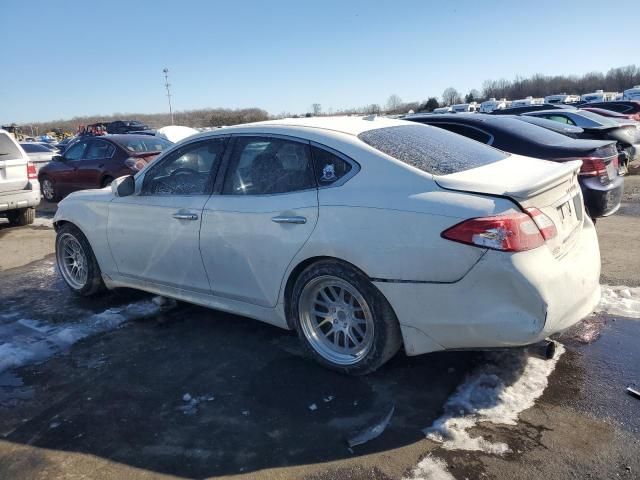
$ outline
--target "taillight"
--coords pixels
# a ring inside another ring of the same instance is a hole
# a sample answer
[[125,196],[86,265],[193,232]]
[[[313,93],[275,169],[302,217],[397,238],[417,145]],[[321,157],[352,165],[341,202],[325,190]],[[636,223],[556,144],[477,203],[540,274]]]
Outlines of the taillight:
[[606,165],[604,160],[600,158],[581,158],[583,163],[580,170],[580,175],[589,177],[596,176],[600,176],[604,173],[606,176]]
[[35,166],[34,163],[33,163],[29,161],[27,164],[27,174],[28,180],[36,180],[37,178],[37,171]]
[[147,161],[142,158],[140,158],[130,157],[125,160],[125,165],[129,168],[135,171],[139,171],[146,167],[148,163],[147,162]]
[[[526,213],[516,212],[498,216],[474,218],[464,221],[442,232],[441,237],[454,241],[485,248],[509,252],[517,252],[529,250],[542,246],[545,242],[545,238],[539,226],[538,222],[543,225],[549,238],[555,235],[551,230],[551,226],[546,224],[547,219],[552,225],[555,233],[555,226],[548,217],[535,209],[537,213]],[[532,216],[536,216],[537,222]]]
[[536,224],[542,235],[545,240],[549,240],[553,238],[557,235],[557,230],[553,220],[537,208],[527,208],[526,211]]

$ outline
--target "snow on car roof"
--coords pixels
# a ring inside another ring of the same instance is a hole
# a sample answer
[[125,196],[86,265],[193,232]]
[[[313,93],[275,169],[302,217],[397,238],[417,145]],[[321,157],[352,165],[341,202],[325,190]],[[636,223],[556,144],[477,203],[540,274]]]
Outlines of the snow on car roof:
[[363,132],[375,129],[389,127],[404,125],[409,124],[406,121],[370,115],[371,116],[343,116],[321,117],[297,118],[288,118],[277,120],[271,120],[240,125],[230,127],[223,129],[227,132],[232,129],[254,128],[260,126],[305,127],[335,131],[356,136]]

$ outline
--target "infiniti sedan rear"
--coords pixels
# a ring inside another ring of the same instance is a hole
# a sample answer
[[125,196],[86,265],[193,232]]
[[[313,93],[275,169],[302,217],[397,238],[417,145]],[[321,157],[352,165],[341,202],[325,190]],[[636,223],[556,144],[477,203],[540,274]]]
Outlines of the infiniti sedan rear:
[[57,263],[64,282],[79,295],[93,295],[105,288],[130,287],[245,316],[296,331],[307,353],[325,367],[351,374],[366,374],[379,368],[402,348],[409,355],[459,348],[511,347],[535,343],[579,321],[591,312],[599,300],[600,259],[595,227],[585,212],[578,176],[580,160],[559,164],[506,153],[435,127],[374,117],[289,119],[237,126],[190,137],[164,152],[137,175],[117,178],[109,189],[75,192],[61,202],[55,217]]

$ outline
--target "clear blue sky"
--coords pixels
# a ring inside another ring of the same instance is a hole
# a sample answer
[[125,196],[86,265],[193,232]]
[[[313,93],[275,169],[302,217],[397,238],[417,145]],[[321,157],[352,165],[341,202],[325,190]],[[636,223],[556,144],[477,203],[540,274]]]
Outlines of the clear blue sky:
[[[637,12],[638,0],[618,0],[615,4],[599,1],[415,1],[375,2],[342,0],[302,1],[118,1],[5,1],[0,9],[0,43],[2,47],[0,94],[0,122],[23,122],[68,118],[77,115],[123,112],[159,112],[167,110],[162,73],[163,66],[170,68],[174,109],[181,110],[205,107],[261,107],[272,113],[309,111],[311,103],[321,103],[325,111],[376,103],[384,104],[390,94],[397,93],[405,102],[439,95],[450,85],[465,93],[472,88],[481,88],[483,80],[542,74],[575,74],[638,63],[637,28],[632,21],[617,22],[628,12]],[[626,33],[617,28],[621,25],[630,28]]]

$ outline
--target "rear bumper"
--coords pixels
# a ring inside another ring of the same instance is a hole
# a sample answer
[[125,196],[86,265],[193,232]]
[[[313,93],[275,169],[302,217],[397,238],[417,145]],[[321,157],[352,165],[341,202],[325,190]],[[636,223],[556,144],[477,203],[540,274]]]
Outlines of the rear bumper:
[[602,185],[597,177],[583,180],[580,183],[584,199],[584,203],[591,218],[605,217],[613,214],[619,209],[622,198],[624,186],[624,178],[617,176],[615,180],[608,185]]
[[407,355],[415,355],[443,349],[474,349],[522,346],[535,343],[578,322],[593,311],[600,298],[600,255],[596,233],[592,222],[587,217],[582,233],[571,250],[563,257],[557,260],[546,247],[516,254],[488,251],[463,279],[455,283],[445,284],[376,282],[376,286],[389,300],[400,322]]
[[5,194],[0,193],[0,212],[36,206],[40,203],[40,189],[38,181],[30,181],[32,190],[24,190],[9,192]]

